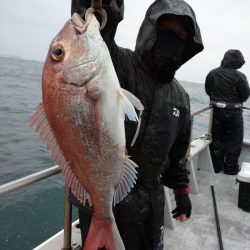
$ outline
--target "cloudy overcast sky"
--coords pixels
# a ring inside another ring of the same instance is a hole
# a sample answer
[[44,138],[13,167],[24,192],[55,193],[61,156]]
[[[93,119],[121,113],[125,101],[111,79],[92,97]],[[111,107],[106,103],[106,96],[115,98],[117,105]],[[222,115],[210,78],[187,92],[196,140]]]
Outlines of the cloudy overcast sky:
[[[191,5],[195,12],[200,27],[205,49],[199,54],[186,63],[178,72],[176,78],[180,80],[184,80],[203,83],[207,73],[213,68],[219,66],[221,60],[226,50],[234,48],[241,50],[245,58],[246,64],[240,69],[250,79],[250,0],[185,0]],[[44,61],[50,43],[53,38],[62,27],[70,15],[71,0],[0,0],[0,30],[1,34],[0,43],[0,54],[19,56],[25,59],[32,59]],[[152,0],[125,0],[125,18],[119,25],[116,37],[117,45],[134,49],[137,33],[146,11]]]

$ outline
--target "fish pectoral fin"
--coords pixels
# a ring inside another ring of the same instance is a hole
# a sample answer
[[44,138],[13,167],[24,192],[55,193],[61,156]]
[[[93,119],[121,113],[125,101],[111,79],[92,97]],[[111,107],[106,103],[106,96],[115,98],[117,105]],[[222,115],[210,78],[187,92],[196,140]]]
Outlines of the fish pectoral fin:
[[58,164],[65,179],[65,182],[67,186],[78,200],[85,205],[86,200],[88,200],[88,204],[91,206],[92,204],[90,196],[80,183],[77,178],[72,171],[66,160],[63,155],[54,135],[52,130],[46,117],[43,105],[42,103],[38,105],[36,112],[32,116],[30,120],[30,126],[35,126],[37,131],[45,144],[47,144],[48,149],[50,150],[52,155],[52,159]]
[[136,182],[137,178],[137,172],[136,168],[138,167],[136,163],[135,163],[127,157],[125,161],[125,166],[123,175],[119,184],[115,191],[114,196],[113,202],[114,204],[115,205],[121,201],[131,190]]
[[[132,104],[136,109],[140,111],[139,115],[139,119],[136,113],[135,119],[131,118],[133,119],[128,118],[131,120],[136,121],[138,121],[137,127],[133,140],[131,142],[130,146],[132,147],[134,144],[136,140],[139,133],[141,123],[141,119],[144,108],[142,104],[138,98],[128,91],[124,89],[121,89],[123,94],[129,102],[130,106],[132,102]],[[130,117],[129,115],[127,116]],[[130,109],[129,110],[130,112]],[[125,111],[126,113],[126,110]]]
[[127,116],[129,120],[134,121],[138,121],[138,116],[136,112],[134,107],[139,108],[139,110],[143,110],[143,106],[140,103],[139,99],[137,98],[129,92],[121,88],[119,92],[120,95],[123,101],[123,104],[124,120],[126,117]]
[[133,105],[137,110],[142,111],[144,110],[144,108],[140,100],[134,95],[130,92],[122,88],[121,87],[122,92],[128,99]]

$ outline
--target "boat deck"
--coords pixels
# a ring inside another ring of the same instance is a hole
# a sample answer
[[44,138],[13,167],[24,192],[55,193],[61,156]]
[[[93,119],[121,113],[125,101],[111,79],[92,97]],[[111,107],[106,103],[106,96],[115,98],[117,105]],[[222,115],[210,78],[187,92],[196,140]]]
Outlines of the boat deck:
[[[238,193],[239,183],[236,183],[236,176],[223,175],[223,173],[215,174],[199,170],[196,174],[199,186],[199,194],[190,194],[190,198],[193,206],[191,218],[184,223],[176,222],[174,229],[165,228],[164,235],[164,250],[213,250],[220,249],[216,225],[211,188],[212,184],[214,187],[222,237],[223,245],[225,250],[250,250],[250,213],[238,208]],[[63,230],[56,235],[36,248],[36,250],[42,250],[61,249],[63,246]],[[75,226],[78,222],[74,222],[72,229],[72,249],[80,249],[80,231]],[[174,197],[172,194],[170,200],[174,209],[175,205]]]
[[[212,169],[211,162],[207,160],[210,154],[207,149],[209,142],[205,140],[202,142],[197,140],[193,144],[191,151],[193,164],[193,175],[191,175],[191,188],[194,193],[189,195],[193,206],[191,218],[185,222],[181,223],[172,219],[171,211],[175,206],[174,196],[171,190],[166,190],[167,197],[166,201],[167,207],[165,211],[165,215],[167,219],[164,234],[164,250],[213,250],[220,249],[215,217],[211,187],[214,187],[223,245],[225,250],[250,250],[250,213],[238,208],[239,183],[236,182],[236,176],[224,175],[223,173],[215,174]],[[34,249],[40,250],[63,249],[63,230]],[[77,222],[72,225],[72,249],[79,250],[81,243],[80,230],[76,228]],[[244,146],[239,161],[241,167],[242,162],[250,162],[250,157],[249,152],[250,146],[250,142],[244,142]],[[200,168],[204,170],[198,170]]]
[[[182,223],[177,222],[174,230],[166,228],[164,234],[165,245],[164,250],[211,250],[220,249],[216,225],[211,188],[212,184],[214,187],[218,213],[223,244],[225,250],[250,250],[250,213],[238,208],[238,195],[239,183],[236,183],[236,176],[223,175],[223,173],[215,174],[202,171],[197,171],[196,175],[199,186],[199,194],[191,194],[190,197],[193,206],[191,218],[187,221]],[[175,207],[173,197],[171,197],[172,206]]]

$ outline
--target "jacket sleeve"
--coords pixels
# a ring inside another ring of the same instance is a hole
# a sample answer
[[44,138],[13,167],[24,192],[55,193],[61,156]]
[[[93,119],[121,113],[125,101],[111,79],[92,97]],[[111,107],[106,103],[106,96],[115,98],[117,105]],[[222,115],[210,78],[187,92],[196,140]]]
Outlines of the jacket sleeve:
[[206,77],[205,84],[205,91],[208,96],[212,95],[211,94],[211,87],[212,77],[210,72]]
[[247,79],[245,75],[241,73],[241,76],[238,83],[239,85],[239,89],[238,89],[239,91],[241,102],[245,102],[249,98],[250,92],[249,85]]
[[169,165],[167,169],[165,171],[162,176],[162,184],[170,188],[175,189],[184,188],[188,186],[189,180],[189,172],[187,169],[187,163],[188,159],[186,154],[189,145],[191,132],[191,124],[190,107],[186,114],[184,123],[180,130],[180,131],[170,151],[169,156]]

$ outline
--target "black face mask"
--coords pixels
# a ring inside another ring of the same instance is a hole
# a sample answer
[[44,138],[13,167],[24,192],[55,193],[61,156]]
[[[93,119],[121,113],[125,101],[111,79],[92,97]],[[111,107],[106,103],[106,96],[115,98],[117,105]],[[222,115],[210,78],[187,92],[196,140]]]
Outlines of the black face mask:
[[154,46],[152,50],[152,56],[154,68],[154,74],[155,78],[159,81],[164,81],[168,82],[172,81],[176,71],[181,65],[181,58],[186,46],[186,42],[179,38],[177,34],[173,32],[167,31],[159,28],[158,33],[158,37]]

